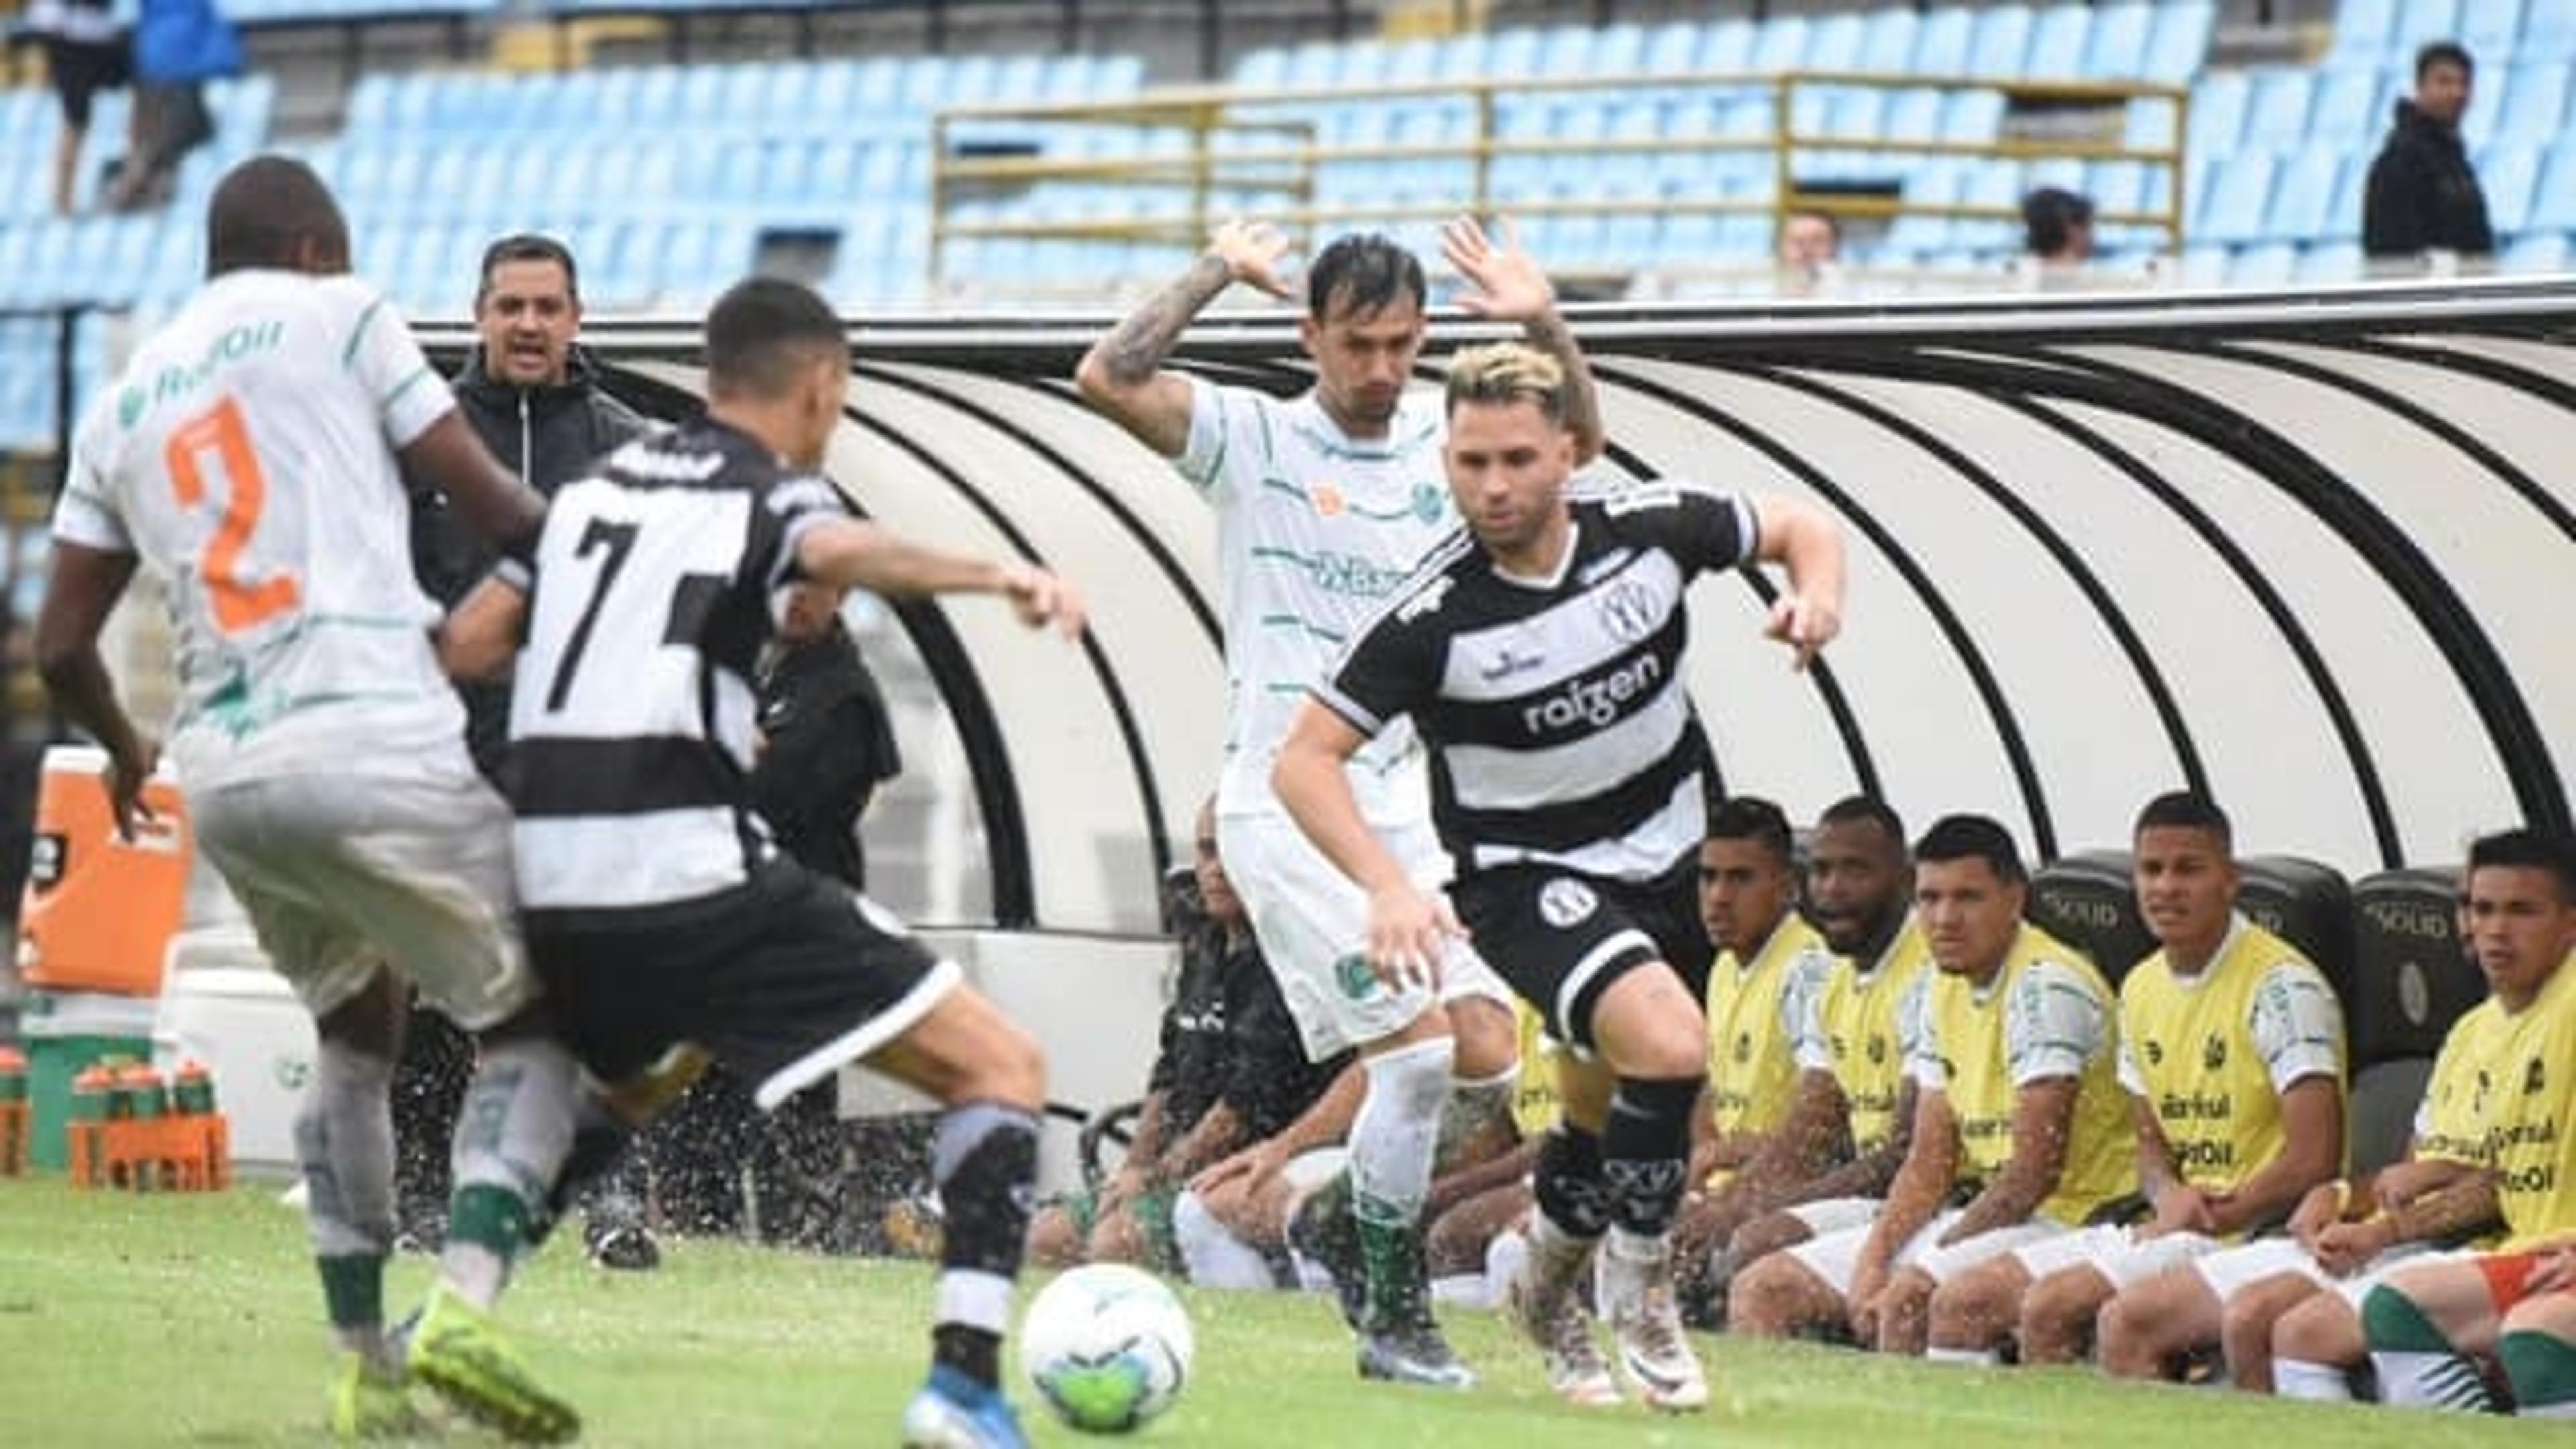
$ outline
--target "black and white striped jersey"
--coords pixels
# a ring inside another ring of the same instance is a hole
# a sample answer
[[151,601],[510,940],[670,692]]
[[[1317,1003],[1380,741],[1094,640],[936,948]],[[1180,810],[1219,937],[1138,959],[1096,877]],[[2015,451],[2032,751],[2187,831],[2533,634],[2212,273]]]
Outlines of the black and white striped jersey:
[[517,881],[531,927],[577,923],[588,912],[632,913],[697,903],[748,883],[752,866],[773,853],[767,829],[752,811],[747,782],[755,757],[754,665],[773,627],[772,595],[794,576],[795,540],[807,526],[844,513],[837,493],[823,479],[786,470],[760,442],[712,420],[627,443],[554,495],[536,556],[525,643],[517,663],[506,779],[516,818]]
[[1555,578],[1537,581],[1503,574],[1464,529],[1427,556],[1416,576],[1358,636],[1314,696],[1366,735],[1408,715],[1430,751],[1434,822],[1461,875],[1517,863],[1552,863],[1610,879],[1655,879],[1698,848],[1705,826],[1704,774],[1707,748],[1680,673],[1687,636],[1686,589],[1693,576],[1748,560],[1756,549],[1756,523],[1748,503],[1688,484],[1661,480],[1571,489],[1574,537]]

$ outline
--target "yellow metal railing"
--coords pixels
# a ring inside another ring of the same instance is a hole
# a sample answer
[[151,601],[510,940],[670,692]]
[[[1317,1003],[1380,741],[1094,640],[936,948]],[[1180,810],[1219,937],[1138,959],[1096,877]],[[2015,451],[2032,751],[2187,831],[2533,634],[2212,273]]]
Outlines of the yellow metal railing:
[[[1300,89],[1166,88],[1107,103],[949,108],[934,118],[930,258],[932,286],[945,285],[952,244],[968,238],[1139,242],[1194,246],[1226,211],[1223,199],[1257,193],[1261,218],[1308,237],[1317,229],[1437,219],[1464,211],[1492,215],[1496,164],[1516,158],[1548,158],[1568,165],[1592,158],[1765,152],[1774,159],[1768,195],[1685,192],[1654,197],[1514,196],[1508,206],[1513,215],[1766,214],[1819,211],[1847,218],[1937,217],[2018,222],[2017,205],[1929,200],[1801,184],[1801,156],[1819,152],[1883,155],[1894,161],[1964,158],[2135,162],[2164,171],[2163,207],[2100,210],[2097,226],[2157,229],[2172,250],[2182,246],[2187,89],[2162,85],[1833,72],[1657,74]],[[1801,92],[1820,88],[1956,93],[1995,92],[2009,105],[2112,109],[2140,99],[2166,104],[2172,124],[2165,144],[2135,147],[2121,140],[2019,138],[1973,142],[1846,133],[1798,126]],[[1498,122],[1506,106],[1540,97],[1588,95],[1610,104],[1643,95],[1664,101],[1767,97],[1770,124],[1764,132],[1570,136],[1502,135]],[[1091,216],[957,216],[961,203],[1053,181],[1184,193],[1183,203]],[[1464,136],[1441,140],[1338,144],[1322,140],[1322,117],[1354,106],[1425,100],[1459,105],[1472,117]],[[1405,161],[1459,163],[1461,186],[1436,200],[1372,200],[1319,203],[1316,176],[1325,167]],[[959,154],[963,135],[1029,126],[1125,128],[1139,144],[1118,154],[1081,156]]]

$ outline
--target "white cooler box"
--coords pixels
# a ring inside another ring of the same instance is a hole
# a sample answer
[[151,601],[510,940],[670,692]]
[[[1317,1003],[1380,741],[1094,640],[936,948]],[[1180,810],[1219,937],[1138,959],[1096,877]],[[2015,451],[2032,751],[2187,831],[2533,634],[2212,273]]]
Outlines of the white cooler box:
[[235,1170],[260,1174],[295,1173],[294,1121],[315,1060],[315,1031],[310,1017],[283,979],[271,968],[250,931],[243,927],[219,927],[182,932],[171,941],[153,1037],[156,1064],[166,1071],[191,1058],[211,1069],[219,1108],[227,1118]]

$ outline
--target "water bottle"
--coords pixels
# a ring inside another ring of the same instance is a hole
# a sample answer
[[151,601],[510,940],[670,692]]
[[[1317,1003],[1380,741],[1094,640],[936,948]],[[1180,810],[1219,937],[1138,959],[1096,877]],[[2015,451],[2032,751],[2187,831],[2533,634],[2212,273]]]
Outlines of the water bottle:
[[174,1074],[172,1090],[174,1115],[185,1116],[212,1116],[216,1111],[215,1091],[210,1071],[203,1063],[191,1059],[181,1063]]

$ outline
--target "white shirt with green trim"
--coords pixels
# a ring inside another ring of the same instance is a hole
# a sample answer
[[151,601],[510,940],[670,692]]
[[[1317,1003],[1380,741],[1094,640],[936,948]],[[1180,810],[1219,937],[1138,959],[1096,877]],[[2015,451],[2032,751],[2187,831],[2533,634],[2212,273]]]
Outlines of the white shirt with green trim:
[[315,772],[452,776],[463,758],[461,707],[440,670],[428,635],[440,612],[414,581],[408,544],[409,510],[395,455],[455,406],[394,306],[357,279],[252,269],[219,276],[137,349],[120,376],[94,399],[75,431],[69,477],[52,525],[60,541],[136,556],[166,584],[176,637],[180,698],[168,745],[184,786],[197,791],[244,779]]
[[[1407,393],[1382,439],[1353,440],[1336,425],[1310,391],[1291,400],[1193,378],[1190,437],[1175,465],[1215,506],[1230,703],[1225,757],[1217,808],[1230,815],[1279,813],[1269,779],[1279,744],[1309,687],[1326,676],[1341,650],[1443,537],[1458,527],[1441,460],[1446,416],[1436,393]],[[1369,740],[1348,771],[1364,817],[1380,828],[1426,820],[1429,798],[1419,749],[1409,723],[1399,723]]]

